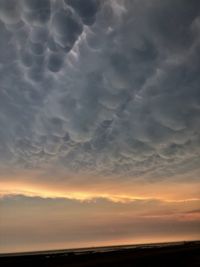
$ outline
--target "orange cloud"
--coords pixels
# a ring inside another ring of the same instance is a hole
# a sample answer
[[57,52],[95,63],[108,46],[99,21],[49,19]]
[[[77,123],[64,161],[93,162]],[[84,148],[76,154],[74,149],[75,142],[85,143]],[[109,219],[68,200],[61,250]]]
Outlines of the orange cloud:
[[[177,181],[159,181],[152,183],[145,180],[139,182],[132,179],[126,182],[121,179],[116,182],[116,178],[97,177],[53,175],[44,175],[39,172],[28,171],[0,177],[0,194],[3,205],[1,205],[1,223],[0,234],[7,243],[7,247],[0,244],[0,251],[17,251],[51,249],[73,247],[110,245],[153,242],[194,239],[198,238],[200,200],[199,195],[199,182],[190,183]],[[8,202],[6,196],[11,195]],[[19,197],[15,195],[24,195]]]
[[129,181],[122,181],[122,179],[117,181],[113,178],[106,179],[106,177],[99,177],[94,180],[92,177],[74,177],[69,176],[65,177],[62,175],[55,177],[46,176],[42,177],[42,174],[38,172],[33,172],[29,171],[29,172],[20,173],[1,179],[0,186],[0,196],[13,195],[21,194],[27,196],[36,196],[44,198],[63,198],[81,200],[79,201],[90,200],[96,198],[106,198],[115,202],[127,202],[135,200],[159,200],[167,202],[176,202],[195,201],[200,199],[200,182],[197,181],[192,183],[176,181],[167,181],[149,182],[145,180],[143,181],[136,181],[130,179]]

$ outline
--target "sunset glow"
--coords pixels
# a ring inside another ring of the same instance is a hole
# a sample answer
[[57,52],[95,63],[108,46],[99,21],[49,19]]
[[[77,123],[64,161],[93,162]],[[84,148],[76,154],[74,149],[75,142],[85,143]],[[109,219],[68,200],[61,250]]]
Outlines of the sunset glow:
[[200,1],[189,0],[55,0],[0,0],[0,253],[96,246],[117,245],[200,239],[200,63],[199,59],[200,37]]

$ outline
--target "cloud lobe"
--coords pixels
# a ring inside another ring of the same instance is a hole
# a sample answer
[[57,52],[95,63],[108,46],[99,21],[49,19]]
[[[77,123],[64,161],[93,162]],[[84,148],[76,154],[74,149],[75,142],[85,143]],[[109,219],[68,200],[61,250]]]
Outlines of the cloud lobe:
[[2,41],[0,45],[1,60],[0,65],[1,87],[0,110],[1,114],[0,147],[2,163],[23,168],[43,167],[52,164],[71,171],[108,175],[165,177],[190,171],[199,168],[200,152],[199,148],[200,138],[200,126],[199,62],[198,58],[200,41],[199,34],[200,27],[199,4],[195,1],[170,1],[166,3],[154,0],[130,1],[92,0],[82,1],[77,0],[53,1],[37,1],[33,0],[9,1],[2,0],[0,4],[0,32]]

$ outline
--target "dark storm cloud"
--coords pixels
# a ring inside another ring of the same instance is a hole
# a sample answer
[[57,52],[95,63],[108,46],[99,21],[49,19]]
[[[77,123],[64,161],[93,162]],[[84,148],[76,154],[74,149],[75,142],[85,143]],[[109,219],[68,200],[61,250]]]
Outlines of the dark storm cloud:
[[82,19],[84,24],[89,25],[93,23],[94,23],[96,14],[98,10],[100,4],[100,0],[88,0],[84,1],[84,5],[83,2],[80,0],[65,0],[65,3],[70,6],[73,7],[80,16]]
[[81,34],[82,30],[82,25],[77,16],[69,9],[64,9],[58,11],[53,15],[51,29],[53,36],[55,42],[63,48],[66,48],[70,50],[73,46],[79,35]]
[[43,1],[35,0],[22,0],[21,3],[17,4],[23,9],[23,11],[21,15],[24,21],[31,25],[38,26],[43,26],[43,24],[48,22],[49,21],[51,12],[50,7],[50,0],[41,0]]
[[10,1],[0,0],[0,32],[1,36],[0,51],[1,56],[0,71],[1,82],[0,115],[1,128],[0,133],[1,162],[5,160],[11,164],[28,167],[44,166],[54,162],[72,171],[80,171],[111,175],[116,174],[139,176],[146,174],[154,176],[168,176],[199,168],[200,158],[200,106],[199,79],[200,23],[200,4],[196,1],[160,1],[156,0],[128,1],[102,1],[88,0],[83,2],[78,0],[52,1],[38,1],[32,0]]

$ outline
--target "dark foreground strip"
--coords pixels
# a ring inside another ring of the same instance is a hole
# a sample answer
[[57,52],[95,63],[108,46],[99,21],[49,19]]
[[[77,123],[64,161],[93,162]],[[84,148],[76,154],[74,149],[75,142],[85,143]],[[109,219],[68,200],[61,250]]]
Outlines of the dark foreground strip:
[[68,253],[64,253],[35,255],[8,256],[0,257],[0,266],[3,267],[41,267],[39,266],[46,267],[69,267],[113,267],[111,266],[120,267],[135,267],[139,266],[152,267],[156,267],[158,266],[163,267],[167,266],[168,267],[200,267],[200,243],[199,242],[195,243],[188,243],[180,245],[156,248],[138,248],[134,249],[118,250],[110,252],[89,252],[81,255],[77,255],[72,252]]

